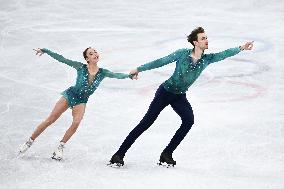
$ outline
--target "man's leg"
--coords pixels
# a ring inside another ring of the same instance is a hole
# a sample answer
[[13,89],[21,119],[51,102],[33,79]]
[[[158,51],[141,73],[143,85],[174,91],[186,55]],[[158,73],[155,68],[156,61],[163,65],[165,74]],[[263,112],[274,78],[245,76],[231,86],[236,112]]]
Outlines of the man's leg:
[[125,154],[138,137],[152,125],[162,110],[168,105],[169,105],[175,95],[168,92],[164,89],[162,85],[158,88],[158,89],[152,102],[151,103],[147,112],[143,118],[137,126],[131,131],[122,144],[119,149],[115,154],[118,155],[123,158]]
[[184,138],[187,134],[188,132],[191,128],[194,123],[194,116],[192,108],[185,95],[182,95],[178,100],[174,101],[171,105],[175,112],[181,117],[182,123],[179,129],[178,129],[173,137],[170,142],[164,150],[163,152],[167,152],[166,153],[171,155],[173,152]]

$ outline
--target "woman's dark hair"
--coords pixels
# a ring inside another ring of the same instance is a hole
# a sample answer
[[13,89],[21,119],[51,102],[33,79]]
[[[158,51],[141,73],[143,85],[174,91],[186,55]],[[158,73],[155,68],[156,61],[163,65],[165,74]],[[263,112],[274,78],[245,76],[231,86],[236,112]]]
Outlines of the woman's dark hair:
[[87,50],[91,48],[92,47],[90,47],[86,48],[83,52],[83,56],[86,61],[87,55]]
[[203,28],[202,27],[198,27],[196,28],[192,31],[190,35],[187,36],[187,38],[188,42],[190,42],[194,47],[194,45],[193,41],[197,41],[197,35],[200,33],[204,33],[205,32]]

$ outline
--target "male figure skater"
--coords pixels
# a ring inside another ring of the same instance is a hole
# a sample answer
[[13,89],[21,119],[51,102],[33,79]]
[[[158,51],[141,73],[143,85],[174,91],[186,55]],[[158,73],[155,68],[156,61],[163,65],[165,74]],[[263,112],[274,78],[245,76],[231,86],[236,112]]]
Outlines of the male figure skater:
[[160,85],[156,92],[155,96],[149,107],[148,111],[138,125],[131,131],[122,144],[117,152],[111,158],[110,163],[119,166],[125,165],[123,159],[127,151],[139,136],[152,125],[160,113],[166,106],[170,105],[177,114],[181,117],[182,123],[180,127],[172,138],[170,142],[163,151],[160,156],[160,165],[165,162],[168,166],[172,166],[176,165],[176,161],[172,157],[173,152],[184,138],[194,123],[194,117],[192,108],[186,97],[186,92],[189,88],[199,76],[204,69],[210,64],[235,55],[244,50],[251,50],[253,46],[253,42],[248,42],[241,46],[228,49],[218,53],[204,54],[204,52],[208,47],[208,40],[203,27],[195,28],[188,37],[188,41],[193,45],[193,49],[180,49],[164,57],[140,66],[129,73],[137,77],[139,72],[149,70],[163,66],[176,61],[176,67],[174,73],[170,78]]

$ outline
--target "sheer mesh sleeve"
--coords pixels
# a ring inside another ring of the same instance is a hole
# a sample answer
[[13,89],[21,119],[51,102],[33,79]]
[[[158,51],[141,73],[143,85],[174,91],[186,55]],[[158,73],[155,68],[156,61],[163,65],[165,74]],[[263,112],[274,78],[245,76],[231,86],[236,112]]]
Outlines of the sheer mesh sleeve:
[[181,55],[181,51],[183,50],[178,50],[164,57],[153,61],[145,64],[138,67],[137,70],[140,72],[153,69],[158,68],[173,62],[177,60]]
[[132,76],[128,74],[120,73],[115,73],[110,71],[106,69],[103,69],[103,70],[105,77],[114,78],[118,79],[122,79],[131,78]]
[[241,51],[239,47],[235,47],[237,48],[231,48],[221,52],[217,53],[212,53],[207,55],[208,57],[209,64],[223,60],[229,57],[233,56],[237,54]]
[[83,66],[84,64],[80,62],[75,61],[64,58],[63,56],[53,52],[45,48],[44,48],[40,50],[42,50],[42,51],[58,61],[68,65],[76,69],[77,70]]

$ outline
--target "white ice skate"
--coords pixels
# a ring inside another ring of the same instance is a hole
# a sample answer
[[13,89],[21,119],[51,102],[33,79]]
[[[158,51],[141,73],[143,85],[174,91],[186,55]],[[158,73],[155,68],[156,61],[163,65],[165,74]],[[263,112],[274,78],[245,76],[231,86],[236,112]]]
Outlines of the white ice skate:
[[30,138],[20,147],[19,154],[22,154],[26,152],[32,145],[34,141],[35,140],[33,140]]
[[53,151],[53,156],[51,158],[55,160],[60,161],[63,159],[63,151],[65,143],[64,142],[60,142],[59,146],[58,147],[55,151],[54,153]]

